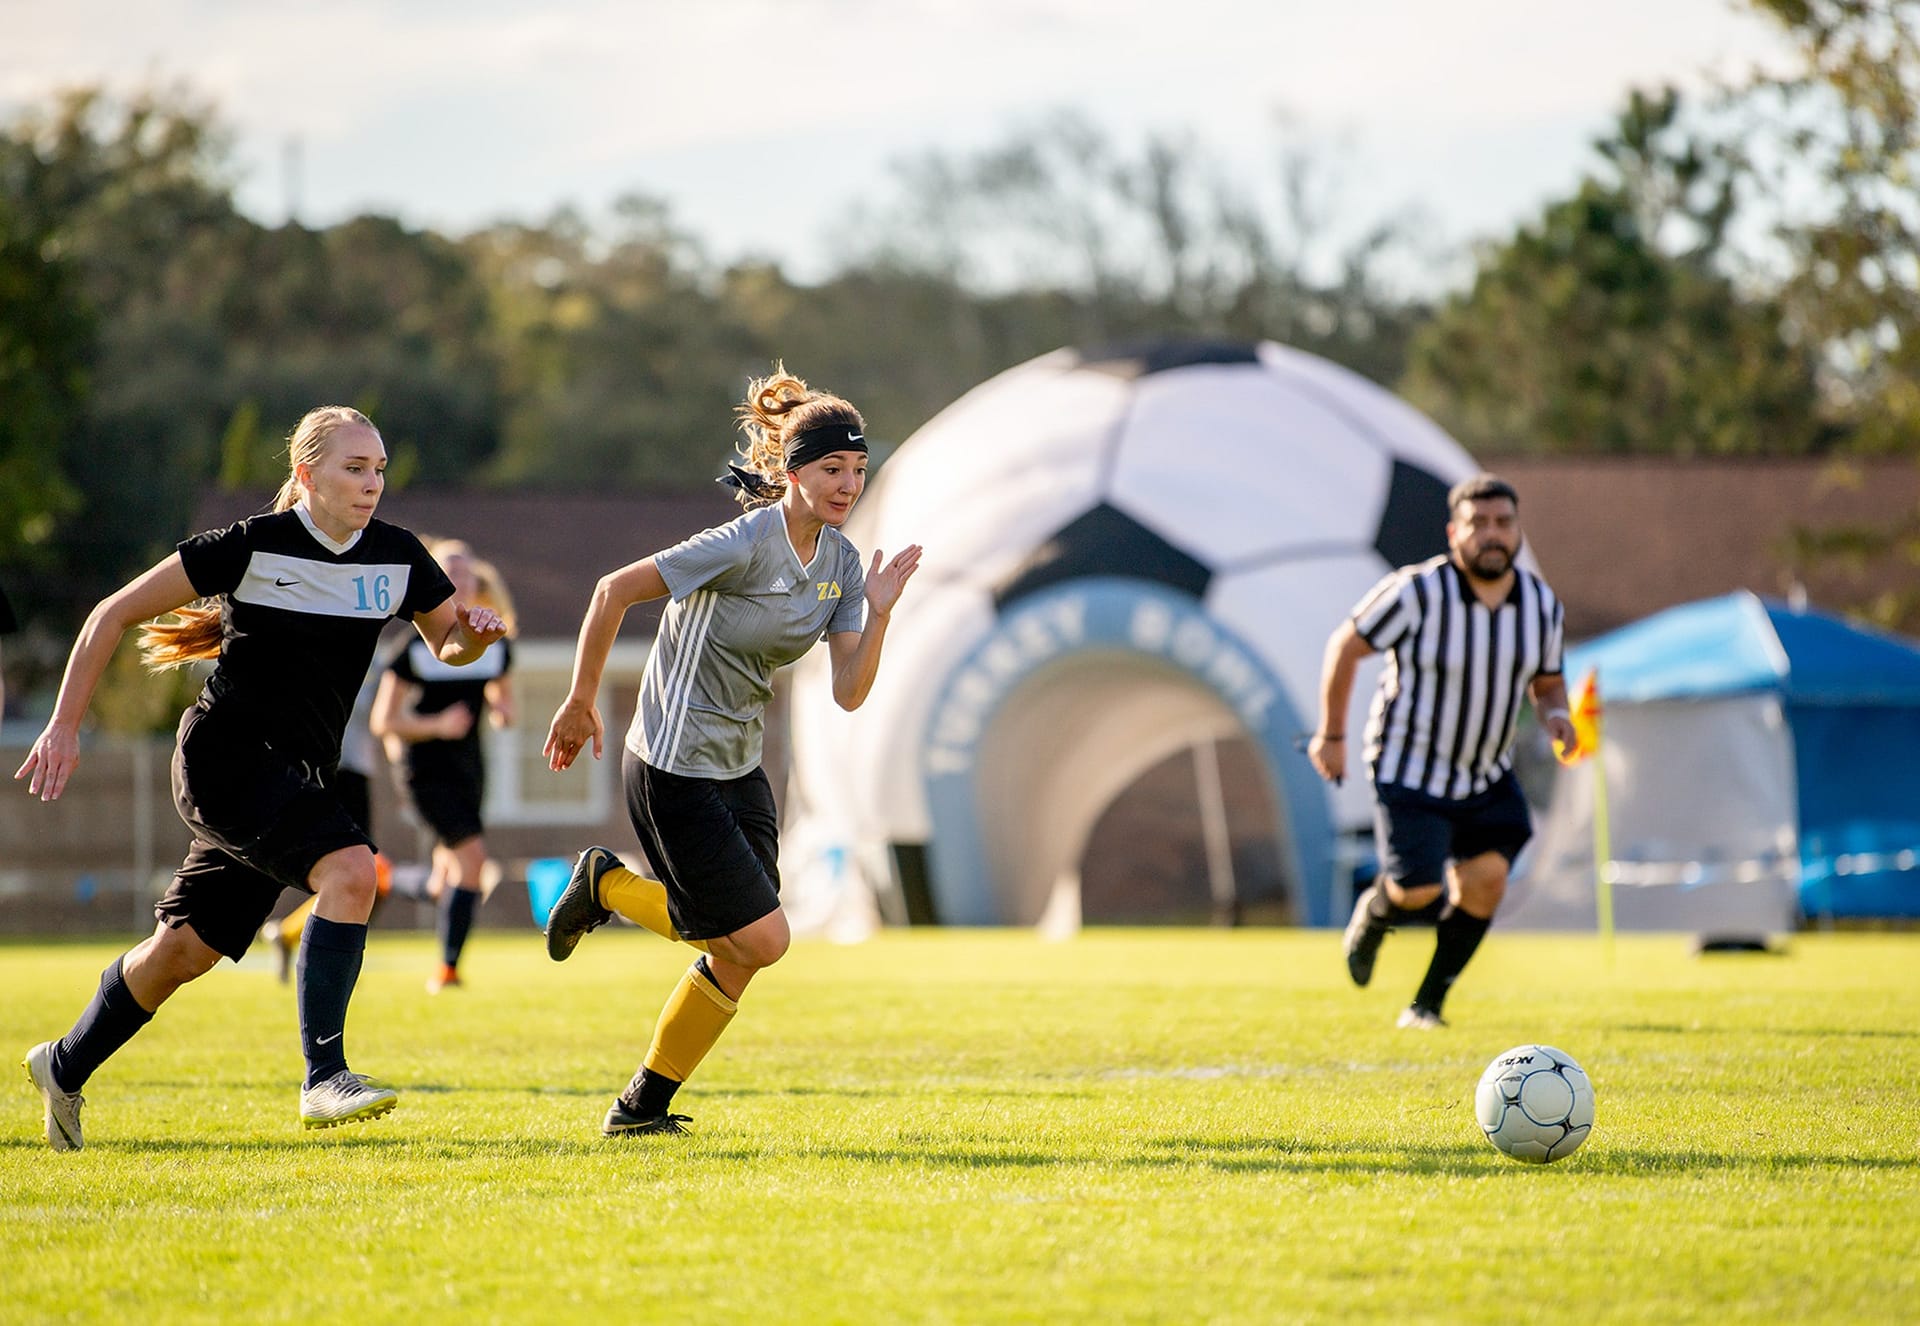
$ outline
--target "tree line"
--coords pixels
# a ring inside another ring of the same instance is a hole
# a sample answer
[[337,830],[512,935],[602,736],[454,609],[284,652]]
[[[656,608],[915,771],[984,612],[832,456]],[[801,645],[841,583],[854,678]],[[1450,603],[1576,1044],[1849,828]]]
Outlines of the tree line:
[[[1631,93],[1573,189],[1508,234],[1481,243],[1463,289],[1410,293],[1395,273],[1435,260],[1413,215],[1336,228],[1337,196],[1311,146],[1277,137],[1267,178],[1247,182],[1191,136],[1155,133],[1125,144],[1070,111],[1020,128],[988,150],[902,162],[886,202],[865,216],[826,279],[802,284],[772,261],[716,262],[660,201],[635,194],[597,223],[570,209],[453,236],[366,214],[331,226],[261,225],[236,207],[230,141],[216,109],[178,88],[70,91],[0,122],[0,567],[30,631],[7,652],[16,690],[46,683],[87,606],[167,548],[207,484],[264,490],[279,479],[290,424],[321,400],[358,404],[382,425],[396,483],[638,490],[709,483],[733,441],[725,425],[743,380],[780,356],[863,405],[874,438],[895,443],[976,382],[1047,349],[1157,335],[1272,338],[1337,361],[1406,396],[1477,453],[1763,456],[1915,451],[1920,422],[1920,211],[1914,190],[1920,66],[1916,0],[1748,0],[1793,42],[1798,66],[1691,99],[1669,89]],[[1917,545],[1910,530],[1808,531],[1807,555],[1884,556]]]

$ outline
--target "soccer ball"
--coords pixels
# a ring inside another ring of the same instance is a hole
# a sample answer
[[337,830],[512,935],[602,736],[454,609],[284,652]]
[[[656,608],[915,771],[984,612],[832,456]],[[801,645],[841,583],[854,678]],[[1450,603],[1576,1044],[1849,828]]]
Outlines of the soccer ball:
[[1549,1163],[1569,1156],[1583,1144],[1593,1127],[1596,1097],[1584,1069],[1563,1051],[1547,1046],[1529,1044],[1516,1047],[1496,1057],[1481,1076],[1475,1092],[1475,1111],[1484,1133],[1499,1151],[1528,1163]]

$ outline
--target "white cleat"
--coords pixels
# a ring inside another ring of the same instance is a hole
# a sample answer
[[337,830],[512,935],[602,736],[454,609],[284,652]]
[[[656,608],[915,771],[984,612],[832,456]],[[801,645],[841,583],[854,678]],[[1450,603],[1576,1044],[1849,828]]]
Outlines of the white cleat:
[[1402,1011],[1397,1020],[1396,1026],[1401,1029],[1409,1029],[1425,1031],[1442,1029],[1448,1026],[1445,1020],[1437,1013],[1415,1004]]
[[397,1094],[390,1089],[374,1085],[367,1079],[345,1068],[332,1077],[314,1086],[303,1089],[300,1100],[300,1121],[304,1129],[320,1129],[379,1118],[397,1106]]
[[78,1092],[67,1092],[60,1089],[54,1079],[51,1066],[52,1042],[43,1042],[30,1049],[22,1062],[32,1082],[42,1095],[45,1103],[45,1132],[49,1144],[56,1152],[77,1151],[83,1147],[80,1113],[85,1098]]

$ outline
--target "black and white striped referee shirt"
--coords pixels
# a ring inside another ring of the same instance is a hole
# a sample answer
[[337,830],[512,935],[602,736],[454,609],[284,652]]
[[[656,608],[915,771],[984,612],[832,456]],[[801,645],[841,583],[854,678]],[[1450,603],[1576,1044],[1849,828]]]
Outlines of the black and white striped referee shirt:
[[1519,713],[1533,678],[1562,671],[1563,608],[1543,579],[1518,566],[1508,598],[1491,610],[1480,602],[1463,572],[1445,555],[1391,572],[1362,599],[1350,617],[1358,634],[1387,660],[1370,712],[1364,753],[1374,780],[1457,801],[1487,790],[1511,768],[1511,751]]

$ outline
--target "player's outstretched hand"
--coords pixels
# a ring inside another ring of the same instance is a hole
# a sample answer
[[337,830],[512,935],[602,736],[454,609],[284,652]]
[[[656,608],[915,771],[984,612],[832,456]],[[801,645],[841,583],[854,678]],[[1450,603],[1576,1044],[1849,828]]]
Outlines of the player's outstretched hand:
[[918,566],[923,550],[922,545],[914,544],[903,550],[883,566],[883,553],[876,548],[871,567],[867,574],[865,591],[867,603],[871,611],[884,616],[889,614]]
[[16,780],[30,776],[27,789],[30,796],[36,795],[44,802],[58,799],[64,790],[79,759],[78,732],[61,724],[50,723],[32,747],[14,776]]
[[463,604],[457,610],[458,621],[469,637],[477,643],[488,646],[500,639],[506,634],[506,625],[502,618],[490,608]]
[[602,757],[604,727],[596,707],[569,698],[556,711],[543,749],[552,771],[562,771],[569,768],[589,740],[595,760]]

